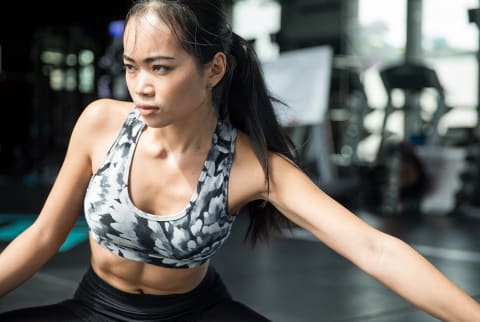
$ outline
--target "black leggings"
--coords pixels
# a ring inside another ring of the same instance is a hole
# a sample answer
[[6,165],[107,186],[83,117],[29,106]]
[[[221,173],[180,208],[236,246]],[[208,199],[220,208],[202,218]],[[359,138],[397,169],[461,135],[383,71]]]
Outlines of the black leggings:
[[224,285],[219,275],[213,268],[209,268],[206,276],[199,286],[190,292],[182,294],[164,295],[134,294],[123,292],[106,283],[90,268],[83,278],[72,299],[51,305],[19,309],[0,314],[0,321],[5,322],[125,322],[247,322],[268,322],[268,319],[260,315],[245,305],[233,300]]

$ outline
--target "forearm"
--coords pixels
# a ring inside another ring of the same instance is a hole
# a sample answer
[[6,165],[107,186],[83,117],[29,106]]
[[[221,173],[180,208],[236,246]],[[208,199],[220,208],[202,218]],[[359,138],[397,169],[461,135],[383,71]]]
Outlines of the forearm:
[[58,242],[49,242],[48,238],[40,231],[33,226],[28,228],[7,246],[0,255],[0,297],[6,294],[19,286],[34,275],[56,252],[60,246]]
[[373,262],[369,272],[372,276],[401,296],[416,306],[435,317],[443,321],[465,322],[480,321],[480,306],[474,299],[464,292],[416,251],[405,243],[393,237],[384,237]]

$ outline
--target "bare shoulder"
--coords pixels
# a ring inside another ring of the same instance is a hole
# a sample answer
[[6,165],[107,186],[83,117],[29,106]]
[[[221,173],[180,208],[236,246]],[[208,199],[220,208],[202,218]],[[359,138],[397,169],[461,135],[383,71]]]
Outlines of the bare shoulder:
[[111,127],[117,128],[123,124],[128,113],[132,110],[134,106],[131,102],[102,98],[93,101],[86,106],[78,122],[87,123],[91,129],[107,129]]
[[76,148],[84,151],[89,157],[92,163],[92,169],[95,170],[103,159],[108,149],[118,134],[129,113],[134,107],[133,103],[110,99],[98,99],[87,105],[80,116],[75,126],[72,137],[73,144]]
[[[244,132],[238,131],[234,158],[233,160],[232,171],[237,171],[242,174],[246,171],[250,171],[251,175],[263,173],[262,167],[260,162],[255,152],[251,142],[249,138]],[[264,177],[262,180],[264,181]]]
[[[244,204],[254,200],[269,200],[269,193],[267,186],[266,175],[263,167],[255,151],[251,141],[245,133],[239,131],[237,137],[236,146],[236,150],[231,170],[229,186],[229,204],[235,209],[242,207]],[[267,151],[267,160],[269,171],[269,181],[270,189],[278,182],[277,177],[283,174],[298,174],[299,170],[295,164],[283,155],[271,151]]]
[[73,135],[81,137],[83,141],[96,142],[105,138],[109,139],[112,135],[116,135],[124,122],[129,112],[134,107],[133,103],[110,99],[103,99],[94,100],[85,107],[76,123]]
[[266,176],[262,164],[256,154],[250,139],[245,133],[239,131],[237,136],[236,149],[231,171],[229,183],[229,208],[231,212],[239,209],[249,202],[255,200],[263,200],[272,201],[272,197],[275,198],[279,192],[290,185],[289,180],[295,181],[299,179],[308,180],[305,174],[294,162],[283,155],[272,151],[267,151],[267,159],[269,171],[269,185],[267,186]]
[[255,153],[249,138],[245,133],[238,131],[236,142],[236,146],[235,153],[230,174],[228,200],[230,213],[234,214],[247,203],[260,198],[265,187],[265,176],[261,165]]

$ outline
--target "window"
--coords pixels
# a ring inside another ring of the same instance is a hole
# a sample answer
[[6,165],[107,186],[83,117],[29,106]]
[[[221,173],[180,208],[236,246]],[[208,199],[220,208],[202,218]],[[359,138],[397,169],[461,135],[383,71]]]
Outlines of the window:
[[277,44],[272,41],[270,35],[280,31],[281,7],[277,1],[273,0],[246,0],[235,2],[233,9],[233,24],[232,29],[245,39],[250,40],[254,40],[254,47],[260,60],[264,61],[277,58],[279,54],[279,50]]
[[477,118],[476,110],[477,102],[477,86],[478,80],[476,52],[478,47],[478,27],[469,21],[467,10],[480,7],[478,0],[459,0],[451,1],[423,0],[423,46],[425,54],[425,61],[436,70],[445,89],[447,104],[455,108],[445,119],[445,126],[474,126]]
[[[469,22],[468,10],[479,7],[478,0],[459,0],[451,1],[423,0],[422,20],[422,41],[425,63],[436,71],[445,90],[446,103],[454,109],[442,118],[439,130],[444,132],[447,128],[462,126],[473,127],[477,121],[477,112],[476,114],[478,82],[476,53],[479,41],[477,25]],[[364,83],[370,105],[375,108],[382,108],[386,102],[386,94],[382,83],[379,78],[379,70],[386,64],[403,61],[406,41],[406,24],[407,0],[359,0],[359,55],[364,67]],[[384,113],[374,113],[370,114],[365,121],[367,129],[371,129],[372,134],[379,127]],[[403,118],[395,116],[395,120],[389,121],[391,131],[401,134]],[[365,143],[365,150],[372,151],[378,138],[373,135]]]

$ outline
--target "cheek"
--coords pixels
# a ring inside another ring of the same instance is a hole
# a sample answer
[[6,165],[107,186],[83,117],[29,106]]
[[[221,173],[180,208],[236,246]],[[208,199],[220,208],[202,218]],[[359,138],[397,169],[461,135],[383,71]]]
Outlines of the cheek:
[[129,93],[130,93],[131,97],[134,97],[136,93],[136,90],[137,82],[136,78],[126,74],[124,77],[126,86]]
[[195,100],[199,99],[202,100],[206,94],[206,86],[203,86],[203,82],[199,77],[193,76],[190,73],[190,76],[183,77],[174,82],[167,84],[163,90],[167,91],[163,94],[175,93],[175,96],[182,100],[186,99],[189,100]]
[[133,98],[135,93],[134,90],[134,86],[132,82],[127,79],[126,82],[126,86],[129,93],[132,98]]

